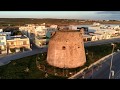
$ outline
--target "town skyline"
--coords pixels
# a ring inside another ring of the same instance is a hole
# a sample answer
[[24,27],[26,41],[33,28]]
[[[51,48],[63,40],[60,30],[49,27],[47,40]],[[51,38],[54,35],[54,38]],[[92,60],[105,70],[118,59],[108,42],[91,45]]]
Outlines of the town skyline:
[[49,18],[64,19],[84,19],[99,20],[120,20],[120,11],[0,11],[0,18],[39,18],[37,19],[42,18]]

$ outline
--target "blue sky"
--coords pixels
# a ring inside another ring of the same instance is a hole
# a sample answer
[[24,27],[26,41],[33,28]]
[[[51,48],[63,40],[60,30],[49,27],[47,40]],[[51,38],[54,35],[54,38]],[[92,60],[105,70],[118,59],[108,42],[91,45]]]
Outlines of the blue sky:
[[96,19],[100,20],[104,19],[108,20],[112,19],[111,20],[113,19],[120,20],[120,11],[0,11],[0,18],[54,18],[69,19],[92,19],[96,20]]

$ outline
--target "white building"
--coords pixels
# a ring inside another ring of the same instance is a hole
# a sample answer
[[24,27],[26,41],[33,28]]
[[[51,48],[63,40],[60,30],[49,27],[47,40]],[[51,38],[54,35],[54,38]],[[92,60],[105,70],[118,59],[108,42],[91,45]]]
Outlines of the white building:
[[32,40],[33,39],[34,39],[33,35],[35,34],[35,27],[37,27],[33,24],[27,24],[29,25],[19,27],[19,30],[28,37]]
[[100,25],[100,29],[108,29],[109,27],[110,26],[104,25]]
[[51,25],[50,28],[52,28],[57,29],[57,25]]
[[47,45],[49,41],[50,40],[45,38],[47,37],[43,37],[37,36],[35,38],[35,45],[38,47],[43,47]]
[[3,32],[3,29],[0,29],[0,32]]
[[0,32],[0,54],[7,53],[7,44],[6,43],[8,42],[6,42],[8,38],[9,40],[11,33],[12,32]]
[[19,52],[21,47],[22,48],[25,50],[31,50],[30,47],[30,42],[29,38],[25,35],[24,36],[18,35],[16,36],[12,36],[8,39],[7,40],[7,52],[10,53],[11,53],[11,49],[14,49],[16,51],[14,52]]
[[0,34],[0,54],[5,53],[7,52],[6,45],[6,35],[4,34]]
[[111,35],[106,33],[102,34],[98,33],[92,33],[90,34],[92,37],[91,41],[93,41],[105,39],[110,39],[111,37]]
[[107,28],[111,29],[120,29],[120,26],[118,25],[109,25],[111,26]]
[[36,26],[35,31],[35,36],[39,36],[37,35],[42,36],[46,36],[46,34],[47,28],[44,26]]
[[102,24],[94,22],[93,25],[94,26],[100,26]]
[[46,27],[44,22],[43,24],[39,25],[35,25],[29,24],[25,26],[19,27],[20,32],[21,31],[31,39],[29,40],[32,40],[35,44],[35,45],[39,47],[40,46],[45,45],[45,42],[47,45],[48,42],[50,37],[51,37],[53,31],[54,33],[57,29],[57,25],[51,25],[50,27]]
[[78,30],[77,27],[79,27],[74,25],[70,25],[68,26],[69,30]]
[[11,36],[11,32],[1,32],[6,35],[6,39],[9,39]]

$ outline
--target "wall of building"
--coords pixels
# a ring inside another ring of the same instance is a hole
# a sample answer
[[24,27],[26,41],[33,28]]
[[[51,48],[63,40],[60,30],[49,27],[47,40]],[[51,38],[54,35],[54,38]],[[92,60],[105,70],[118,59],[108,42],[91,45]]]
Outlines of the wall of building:
[[13,39],[7,40],[7,48],[9,52],[9,54],[10,52],[11,54],[10,49],[15,49],[17,53],[18,51],[18,49],[22,48],[26,49],[30,49],[30,43],[29,38],[19,39],[21,38],[17,38]]
[[7,52],[6,45],[6,35],[0,35],[0,54]]
[[48,47],[47,62],[51,65],[61,68],[74,68],[79,67],[85,64],[86,60],[85,52],[84,49],[84,45],[82,35],[81,36],[80,32],[72,32],[74,31],[70,32],[59,31],[55,33],[50,40],[49,43]]
[[37,47],[41,47],[48,44],[49,40],[50,39],[41,39],[35,38],[35,44]]

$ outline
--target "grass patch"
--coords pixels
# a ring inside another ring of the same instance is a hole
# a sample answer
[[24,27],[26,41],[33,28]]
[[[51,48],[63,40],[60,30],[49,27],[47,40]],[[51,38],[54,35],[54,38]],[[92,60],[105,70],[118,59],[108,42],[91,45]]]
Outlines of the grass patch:
[[[85,51],[87,54],[86,53],[86,58],[87,62],[86,62],[85,66],[88,66],[92,63],[107,55],[112,53],[112,48],[114,47],[110,44],[106,44],[104,45],[100,45],[87,47],[86,46]],[[114,52],[118,50],[116,49],[120,49],[120,43],[114,43],[115,45]]]
[[[48,65],[46,61],[47,54],[46,52],[44,53],[39,54],[31,56],[30,56],[23,58],[15,60],[6,65],[0,67],[0,78],[3,79],[65,79],[69,77],[69,73],[71,72],[72,74],[70,75],[73,75],[82,69],[89,66],[92,62],[93,63],[103,57],[111,53],[112,51],[112,45],[110,44],[107,44],[103,45],[94,46],[86,47],[85,50],[86,54],[87,52],[86,57],[86,62],[84,66],[76,68],[70,69],[62,69]],[[45,66],[45,71],[49,72],[48,75],[48,77],[45,77],[46,72],[43,71],[38,69],[37,65],[36,64],[36,58],[39,62],[41,66],[42,65]],[[117,49],[120,49],[120,43],[115,43],[116,46],[115,47],[114,51],[117,51]],[[54,73],[54,69],[56,73],[60,75],[57,75],[55,77]],[[65,75],[68,74],[67,76]]]
[[[54,78],[57,79],[62,79],[65,77],[60,77],[49,74],[48,73],[48,77],[46,78],[45,76],[45,72],[43,72],[39,70],[38,69],[36,66],[36,59],[35,59],[37,55],[32,55],[34,56],[31,56],[23,58],[13,61],[6,65],[0,67],[0,78],[3,79],[51,79],[51,78],[54,79]],[[26,70],[27,67],[29,70],[28,72],[24,71]]]

